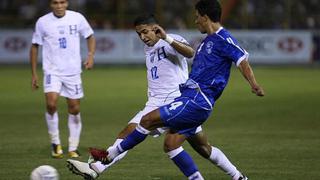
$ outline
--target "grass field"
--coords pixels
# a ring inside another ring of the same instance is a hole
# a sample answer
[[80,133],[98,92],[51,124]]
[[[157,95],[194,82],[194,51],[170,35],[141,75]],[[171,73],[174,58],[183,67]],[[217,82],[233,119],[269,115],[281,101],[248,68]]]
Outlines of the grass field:
[[[320,69],[303,67],[256,67],[255,72],[257,78],[266,91],[266,97],[260,98],[250,93],[250,89],[239,73],[233,70],[229,84],[224,93],[217,103],[213,115],[204,125],[204,129],[208,136],[211,143],[222,149],[236,166],[253,180],[320,180]],[[40,165],[47,164],[54,166],[59,171],[61,180],[81,179],[69,172],[66,167],[66,158],[58,160],[50,158],[50,148],[44,116],[45,107],[42,89],[32,93],[30,86],[30,67],[0,66],[0,159],[0,180],[27,180],[32,169]],[[91,146],[104,147],[111,144],[118,132],[137,111],[144,107],[146,99],[146,82],[145,71],[143,67],[115,67],[111,68],[99,67],[91,71],[83,73],[83,78],[85,90],[85,97],[82,102],[82,109],[83,129],[80,150],[84,155],[79,159],[85,161],[88,157],[87,148]],[[130,152],[125,159],[100,177],[100,179],[117,180],[177,180],[185,178],[162,151],[163,137],[158,138],[149,138],[139,146]],[[218,169],[195,153],[186,142],[184,147],[192,155],[204,177],[209,180],[226,180],[231,179]],[[67,128],[65,100],[61,98],[59,102],[60,128],[63,148],[67,152]]]

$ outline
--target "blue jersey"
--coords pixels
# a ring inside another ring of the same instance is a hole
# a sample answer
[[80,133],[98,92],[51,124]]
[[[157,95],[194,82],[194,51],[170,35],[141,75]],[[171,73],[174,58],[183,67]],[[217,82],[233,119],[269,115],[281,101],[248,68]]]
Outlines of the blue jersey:
[[239,46],[237,40],[231,36],[231,35],[226,29],[220,28],[217,32],[206,37],[198,48],[193,62],[192,67],[189,78],[196,82],[200,87],[201,91],[205,94],[212,104],[219,98],[227,84],[229,79],[231,66],[233,62],[238,66],[242,60],[247,59],[248,53],[243,49]]
[[226,29],[220,28],[217,32],[206,37],[200,45],[195,56],[189,78],[185,83],[180,85],[181,96],[175,99],[175,101],[167,105],[160,107],[160,117],[164,124],[179,133],[188,136],[196,134],[196,127],[205,122],[211,113],[215,102],[219,98],[227,84],[229,79],[231,66],[233,62],[238,66],[243,60],[247,59],[248,54],[244,49],[240,48],[237,42]]

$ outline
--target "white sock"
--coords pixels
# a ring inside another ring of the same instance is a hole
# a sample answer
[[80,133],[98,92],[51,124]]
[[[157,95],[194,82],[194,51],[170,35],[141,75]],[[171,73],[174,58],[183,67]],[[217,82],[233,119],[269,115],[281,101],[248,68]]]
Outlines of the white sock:
[[187,178],[190,180],[204,180],[204,179],[198,170],[197,172],[196,172]]
[[50,115],[47,111],[45,114],[45,118],[47,123],[48,131],[51,141],[51,143],[55,144],[59,144],[61,143],[60,141],[59,132],[59,128],[58,121],[59,123],[58,114],[56,111],[53,115]]
[[233,164],[232,164],[221,150],[217,148],[212,146],[212,150],[209,159],[212,163],[216,165],[227,174],[231,176],[234,179],[238,179],[241,175],[241,174]]
[[79,113],[76,115],[69,114],[68,116],[68,120],[69,136],[69,146],[68,151],[73,151],[77,150],[79,143],[82,126],[80,113]]
[[168,157],[171,159],[172,159],[184,150],[182,146],[181,146],[177,148],[168,152],[167,153]]

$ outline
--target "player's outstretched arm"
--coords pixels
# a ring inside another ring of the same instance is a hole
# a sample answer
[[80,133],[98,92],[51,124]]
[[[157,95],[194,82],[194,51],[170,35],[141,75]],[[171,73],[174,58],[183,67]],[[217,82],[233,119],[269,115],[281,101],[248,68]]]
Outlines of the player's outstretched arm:
[[86,61],[84,63],[85,69],[92,69],[94,64],[94,57],[96,46],[96,41],[94,36],[92,35],[87,38],[88,55]]
[[158,37],[164,40],[170,44],[176,51],[185,57],[190,58],[192,58],[194,56],[194,52],[193,48],[189,45],[178,41],[173,39],[173,38],[168,36],[165,31],[162,27],[158,25],[154,25],[154,27],[153,29]]
[[31,67],[32,79],[31,84],[32,90],[35,90],[39,88],[38,82],[37,67],[38,50],[39,49],[38,46],[40,45],[36,44],[32,44],[30,50],[30,61]]
[[258,96],[264,96],[265,94],[263,88],[258,84],[256,80],[252,69],[248,61],[247,60],[243,60],[240,64],[239,66],[239,70],[240,70],[242,74],[249,83],[251,87],[252,92],[256,94]]

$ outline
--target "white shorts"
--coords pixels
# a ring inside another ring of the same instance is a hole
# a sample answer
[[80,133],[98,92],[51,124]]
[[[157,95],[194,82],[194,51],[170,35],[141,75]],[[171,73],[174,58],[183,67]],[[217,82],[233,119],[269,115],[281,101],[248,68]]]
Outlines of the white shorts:
[[60,94],[60,96],[66,97],[72,99],[79,99],[83,97],[84,96],[83,91],[81,76],[80,74],[67,76],[61,76],[49,74],[44,74],[43,82],[44,92],[46,93],[51,92],[55,92]]
[[[148,113],[160,107],[156,106],[150,106],[146,105],[144,109],[136,114],[128,123],[128,124],[133,123],[139,124],[141,120],[142,117]],[[149,135],[154,136],[152,137],[157,137],[164,133],[169,128],[165,127],[161,127],[163,128],[158,128],[156,129],[157,130],[151,131]],[[198,126],[196,130],[196,134],[202,131],[202,127],[200,126]],[[148,104],[149,100],[147,103]]]

